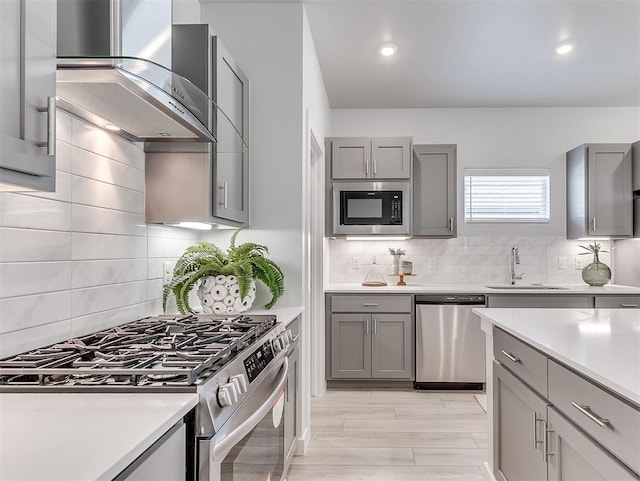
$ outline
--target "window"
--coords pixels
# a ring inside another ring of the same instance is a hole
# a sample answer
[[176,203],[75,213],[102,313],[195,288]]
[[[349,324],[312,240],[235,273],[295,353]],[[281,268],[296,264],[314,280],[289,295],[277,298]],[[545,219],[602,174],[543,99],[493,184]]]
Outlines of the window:
[[465,222],[472,223],[488,223],[501,222],[524,223],[548,223],[550,218],[549,195],[549,171],[545,169],[465,169],[464,184]]

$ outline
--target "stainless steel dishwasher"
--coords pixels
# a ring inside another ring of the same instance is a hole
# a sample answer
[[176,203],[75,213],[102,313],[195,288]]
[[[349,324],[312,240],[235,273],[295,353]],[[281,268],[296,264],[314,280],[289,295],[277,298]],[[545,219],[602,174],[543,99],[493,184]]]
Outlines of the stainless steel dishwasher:
[[485,336],[481,330],[479,317],[471,312],[473,307],[485,305],[485,295],[416,295],[416,379],[414,385],[415,389],[464,389],[483,390],[485,381]]

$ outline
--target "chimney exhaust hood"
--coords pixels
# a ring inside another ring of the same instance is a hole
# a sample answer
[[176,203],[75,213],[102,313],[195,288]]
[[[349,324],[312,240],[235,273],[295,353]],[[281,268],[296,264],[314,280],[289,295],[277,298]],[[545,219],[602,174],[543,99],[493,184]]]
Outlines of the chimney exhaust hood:
[[[171,65],[171,0],[58,0],[58,51],[56,89],[58,107],[99,127],[106,128],[131,141],[154,142],[153,151],[175,151],[181,148],[168,143],[205,143],[215,142],[217,152],[243,152],[248,147],[238,130],[216,103],[190,81],[167,68]],[[212,133],[214,121],[217,123],[218,138]]]

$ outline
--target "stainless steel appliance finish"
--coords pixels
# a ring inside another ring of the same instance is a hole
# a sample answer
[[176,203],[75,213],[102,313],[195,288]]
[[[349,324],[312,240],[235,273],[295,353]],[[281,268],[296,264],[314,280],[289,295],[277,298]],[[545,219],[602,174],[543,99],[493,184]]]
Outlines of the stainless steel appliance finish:
[[[273,316],[247,316],[227,317],[210,315],[188,316],[165,316],[147,318],[0,360],[0,392],[155,392],[159,395],[171,392],[198,392],[200,400],[193,417],[187,449],[191,454],[187,467],[188,479],[213,481],[228,479],[224,473],[229,467],[225,459],[232,450],[236,454],[246,444],[249,451],[263,459],[260,469],[235,462],[231,471],[242,479],[254,479],[242,470],[263,471],[264,476],[257,479],[279,480],[283,473],[284,459],[284,420],[276,407],[284,395],[288,371],[287,348],[293,337]],[[269,445],[259,444],[267,438]]]
[[416,379],[413,387],[420,389],[482,389],[485,382],[485,339],[480,327],[480,318],[471,312],[473,306],[485,306],[485,295],[418,295],[416,299]]
[[[242,152],[247,148],[241,134],[215,102],[191,82],[172,71],[172,2],[168,0],[58,0],[58,59],[57,92],[59,107],[102,128],[110,124],[121,128],[116,133],[130,140],[163,143],[168,151],[176,151],[166,143],[219,142],[227,152]],[[210,118],[215,115],[218,125],[214,131],[225,133],[223,137],[215,137]],[[180,59],[191,58],[188,53]]]
[[337,235],[366,235],[377,234],[410,235],[411,203],[411,182],[376,182],[365,181],[361,182],[333,182],[333,233]]

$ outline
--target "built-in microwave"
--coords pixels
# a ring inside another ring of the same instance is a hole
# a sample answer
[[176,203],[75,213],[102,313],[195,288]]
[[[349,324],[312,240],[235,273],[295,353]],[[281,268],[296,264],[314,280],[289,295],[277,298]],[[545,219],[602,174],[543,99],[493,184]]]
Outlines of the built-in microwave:
[[409,182],[333,182],[333,235],[362,235],[381,234],[410,235],[411,204],[410,199],[411,191]]

